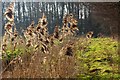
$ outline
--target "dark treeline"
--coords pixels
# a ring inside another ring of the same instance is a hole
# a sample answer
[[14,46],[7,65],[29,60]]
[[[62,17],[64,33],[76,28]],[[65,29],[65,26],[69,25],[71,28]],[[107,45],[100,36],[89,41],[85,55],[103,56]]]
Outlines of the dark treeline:
[[[73,13],[75,18],[78,20],[78,27],[80,31],[79,32],[80,36],[81,34],[85,34],[89,31],[93,31],[95,36],[99,33],[103,33],[103,34],[108,36],[113,35],[117,35],[118,31],[117,33],[119,23],[118,20],[119,22],[118,14],[119,10],[118,3],[90,3],[72,2],[16,2],[15,5],[14,13],[15,21],[16,26],[18,31],[21,33],[21,29],[26,29],[30,24],[32,20],[34,20],[36,25],[38,22],[38,20],[41,16],[42,18],[42,13],[45,13],[46,17],[47,15],[48,25],[49,33],[52,33],[54,29],[55,25],[60,25],[58,26],[62,27],[62,23],[63,17],[65,14]],[[3,3],[2,7],[2,13],[4,14],[5,11],[7,7],[10,3]],[[3,27],[7,21],[6,21],[6,20],[3,15]]]

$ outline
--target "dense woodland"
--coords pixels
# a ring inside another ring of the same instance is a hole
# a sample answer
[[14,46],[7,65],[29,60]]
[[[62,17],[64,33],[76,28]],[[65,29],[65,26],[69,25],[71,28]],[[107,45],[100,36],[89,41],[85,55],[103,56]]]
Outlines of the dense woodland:
[[[34,20],[36,25],[38,20],[42,15],[42,13],[45,13],[46,17],[47,15],[48,25],[49,33],[52,33],[54,29],[55,25],[59,25],[61,28],[62,26],[63,15],[70,13],[73,13],[75,17],[78,21],[79,34],[85,34],[89,31],[93,31],[94,32],[94,36],[95,38],[97,34],[100,33],[104,34],[105,36],[109,36],[113,35],[117,36],[118,31],[119,19],[119,4],[117,3],[88,3],[68,2],[16,2],[14,7],[15,7],[14,11],[15,21],[16,26],[20,33],[21,33],[21,29],[26,29],[30,24],[32,20]],[[10,3],[4,2],[3,1],[2,8],[3,6],[2,11],[4,13],[6,8],[9,4]],[[7,21],[3,16],[3,27],[6,22]]]

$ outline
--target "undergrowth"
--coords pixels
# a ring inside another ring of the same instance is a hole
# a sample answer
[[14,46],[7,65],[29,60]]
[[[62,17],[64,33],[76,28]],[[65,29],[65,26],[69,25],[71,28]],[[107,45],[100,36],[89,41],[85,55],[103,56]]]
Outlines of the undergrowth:
[[[23,74],[20,70],[16,71],[14,69],[13,73],[18,73],[18,72],[20,73],[16,76],[27,77],[26,76],[30,77],[32,75],[33,76],[35,77],[35,75],[45,77],[46,75],[49,77],[60,77],[58,76],[65,77],[71,77],[71,74],[73,78],[74,77],[77,77],[78,79],[85,80],[110,80],[108,79],[116,80],[120,79],[120,73],[118,69],[118,65],[120,65],[120,59],[118,53],[118,45],[119,45],[117,41],[113,40],[110,38],[92,38],[88,40],[85,40],[87,39],[81,37],[79,40],[73,42],[75,43],[73,48],[74,56],[72,57],[73,56],[68,57],[67,55],[59,56],[58,54],[61,48],[65,46],[66,42],[70,41],[68,40],[64,40],[63,43],[61,43],[57,40],[54,41],[54,42],[56,46],[50,47],[51,54],[44,54],[39,51],[41,50],[39,50],[36,52],[35,52],[33,47],[28,47],[30,48],[25,47],[25,45],[20,45],[14,50],[11,49],[11,46],[8,46],[7,49],[6,53],[3,53],[3,58],[2,56],[3,61],[9,60],[7,61],[9,61],[18,56],[22,56],[23,61],[21,70],[23,69],[27,72]],[[25,61],[30,59],[26,59],[27,56],[29,58],[35,53],[37,53],[35,57],[35,62],[32,58],[32,61]],[[44,64],[40,62],[43,60],[44,60],[44,55],[47,59],[48,58],[46,63]],[[42,69],[42,65],[43,66],[46,65],[48,66],[44,67],[43,68],[45,68],[45,71],[41,71]],[[26,67],[27,63],[30,64],[34,64],[28,67]],[[54,71],[55,68],[55,72],[53,74],[52,70]],[[36,72],[32,73],[31,73],[31,71],[35,71]],[[39,72],[35,70],[37,70],[38,70],[42,72]],[[54,65],[54,67],[50,67],[53,65]],[[46,73],[46,68],[48,70]],[[13,75],[15,76],[17,75],[15,74]],[[67,73],[67,74],[65,73],[66,71]],[[37,67],[32,67],[35,66]],[[62,51],[64,52],[66,51]],[[64,54],[66,53],[62,53]],[[29,56],[30,54],[31,56]],[[24,64],[26,65],[23,65]],[[72,71],[72,74],[71,73]],[[22,75],[19,75],[20,74]]]
[[79,67],[79,72],[77,76],[79,78],[86,79],[84,80],[92,79],[96,80],[101,79],[99,80],[114,79],[120,79],[120,74],[119,74],[120,72],[118,71],[118,67],[120,60],[118,53],[118,42],[109,38],[91,38],[93,39],[86,40],[80,39],[77,43],[75,48],[76,50],[76,52],[75,52],[77,56]]

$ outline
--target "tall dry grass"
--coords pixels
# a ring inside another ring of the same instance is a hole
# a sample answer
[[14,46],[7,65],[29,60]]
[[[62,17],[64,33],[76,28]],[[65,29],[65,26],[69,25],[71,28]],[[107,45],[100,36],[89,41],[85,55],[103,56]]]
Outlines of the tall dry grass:
[[[70,40],[64,40],[64,42],[62,43],[57,44],[52,47],[50,47],[50,54],[45,54],[39,49],[36,51],[30,50],[32,51],[25,51],[25,53],[21,55],[20,55],[19,59],[16,59],[15,63],[13,63],[7,67],[7,69],[2,73],[2,77],[5,78],[62,78],[60,77],[65,78],[72,78],[76,77],[77,72],[76,69],[77,64],[76,61],[76,57],[75,55],[71,56],[69,56],[65,55],[66,50],[64,50],[63,49],[62,54],[63,55],[59,54],[63,46],[64,48],[68,43],[69,45],[68,41]],[[71,38],[71,42],[72,40],[75,44],[76,41],[75,38],[73,41]],[[4,69],[7,65],[3,67]],[[5,64],[5,62],[2,63]]]

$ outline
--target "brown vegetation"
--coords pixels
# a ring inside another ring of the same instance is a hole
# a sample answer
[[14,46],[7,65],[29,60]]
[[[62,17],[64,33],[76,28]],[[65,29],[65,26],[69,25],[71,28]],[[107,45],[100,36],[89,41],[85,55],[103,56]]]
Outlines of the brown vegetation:
[[[67,36],[71,36],[75,34],[75,30],[78,30],[77,25],[77,20],[75,19],[74,18],[72,14],[70,14],[65,17],[67,20],[66,22],[64,18],[64,20],[62,29],[58,29],[60,28],[57,26],[55,27],[54,32],[52,35],[48,34],[47,23],[48,25],[47,19],[44,13],[43,14],[42,18],[40,18],[36,27],[35,28],[34,21],[31,22],[30,26],[28,26],[26,30],[23,31],[24,36],[19,35],[16,28],[14,24],[14,20],[10,20],[7,18],[8,14],[6,13],[11,13],[9,15],[13,16],[12,11],[10,12],[7,9],[7,11],[5,14],[7,19],[8,19],[8,23],[6,23],[5,30],[6,30],[4,35],[3,38],[3,42],[2,46],[3,50],[1,51],[5,51],[3,53],[4,58],[7,54],[7,51],[10,50],[13,52],[22,47],[24,48],[24,53],[15,57],[11,57],[10,59],[4,59],[2,62],[3,66],[2,77],[5,78],[13,78],[11,77],[17,78],[21,77],[24,78],[28,77],[35,78],[50,78],[69,77],[74,77],[75,73],[76,75],[75,68],[75,59],[76,59],[73,53],[73,47],[75,42],[74,38],[70,39],[70,41],[65,41]],[[13,28],[11,27],[14,27],[14,31],[12,30]],[[60,44],[56,44],[56,42],[58,43]],[[11,7],[12,10],[13,7]],[[70,25],[70,26],[68,25],[69,23]],[[62,52],[62,56],[61,54]]]

